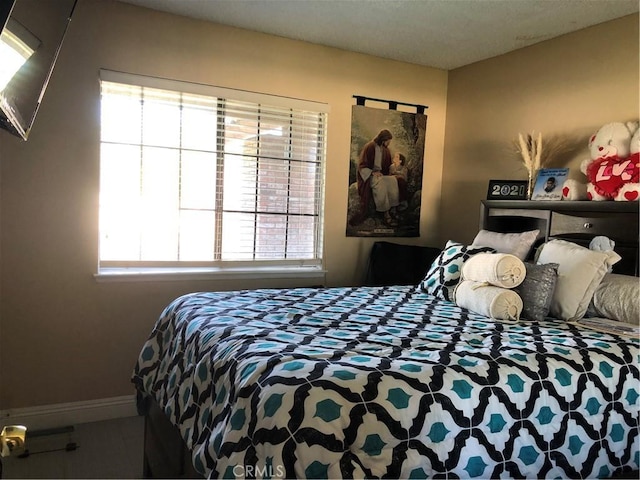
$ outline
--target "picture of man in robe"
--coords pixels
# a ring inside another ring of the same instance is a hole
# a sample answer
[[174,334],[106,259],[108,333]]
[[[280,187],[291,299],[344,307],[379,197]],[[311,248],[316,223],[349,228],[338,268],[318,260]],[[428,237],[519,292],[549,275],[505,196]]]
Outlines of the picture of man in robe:
[[[359,159],[357,180],[358,184],[358,194],[360,195],[362,211],[366,211],[372,195],[376,211],[381,214],[385,225],[392,227],[399,226],[396,218],[397,207],[404,201],[406,205],[406,180],[399,176],[392,175],[390,171],[392,164],[392,160],[389,146],[393,136],[389,130],[383,129],[369,142],[363,148]],[[402,189],[399,184],[403,184]]]
[[349,184],[349,199],[347,225],[347,236],[419,236],[419,225],[422,172],[426,119],[426,115],[369,108],[362,106],[353,106],[352,139]]

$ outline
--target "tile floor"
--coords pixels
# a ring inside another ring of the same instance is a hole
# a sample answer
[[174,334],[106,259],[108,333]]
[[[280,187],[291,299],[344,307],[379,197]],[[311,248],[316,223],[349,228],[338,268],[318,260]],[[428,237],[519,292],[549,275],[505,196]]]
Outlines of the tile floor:
[[[59,479],[86,479],[97,478],[138,479],[142,478],[143,438],[144,417],[130,417],[98,422],[75,425],[65,431],[54,431],[42,436],[35,432],[31,438],[28,431],[26,446],[30,454],[25,457],[9,457],[2,459],[3,465],[2,479],[32,479],[36,478]],[[64,450],[69,444],[72,449],[74,442],[78,447],[74,450]]]

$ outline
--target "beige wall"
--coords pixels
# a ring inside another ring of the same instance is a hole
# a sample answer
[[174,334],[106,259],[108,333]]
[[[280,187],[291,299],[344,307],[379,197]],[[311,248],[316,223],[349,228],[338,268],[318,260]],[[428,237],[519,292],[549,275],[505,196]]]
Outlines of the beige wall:
[[299,285],[295,280],[275,282],[200,282],[98,283],[93,279],[97,261],[97,228],[99,109],[98,69],[105,68],[321,101],[330,104],[326,201],[326,261],[328,285],[351,285],[360,282],[371,239],[345,238],[345,231],[352,94],[429,105],[423,188],[421,237],[403,242],[438,246],[449,238],[469,241],[477,230],[478,208],[490,178],[525,178],[509,143],[519,132],[542,131],[545,136],[566,136],[576,147],[570,154],[572,167],[586,154],[586,139],[601,123],[638,118],[638,15],[611,22],[450,72],[410,65],[200,22],[104,0],[80,0],[55,72],[27,144],[0,131],[0,163],[1,194],[0,409],[78,401],[132,394],[129,377],[139,350],[163,306],[178,294],[199,290]]
[[350,285],[362,281],[366,256],[373,239],[345,238],[352,96],[357,95],[429,105],[424,172],[421,238],[407,239],[405,243],[436,245],[443,152],[447,80],[447,71],[410,65],[182,18],[107,0],[80,0],[53,76],[29,139],[27,143],[0,131],[1,171],[1,217],[0,409],[79,401],[133,394],[129,378],[139,350],[163,307],[177,295],[196,290],[205,290],[302,285],[300,280],[229,282],[98,283],[93,279],[97,262],[98,220],[97,215],[99,156],[99,94],[98,73],[100,68],[164,77],[325,102],[331,106],[328,130],[326,185],[326,264],[328,285]]
[[541,132],[544,141],[565,140],[571,147],[561,158],[571,169],[572,178],[586,179],[579,171],[580,161],[589,157],[587,139],[604,123],[639,119],[639,71],[638,14],[620,19],[586,29],[449,72],[445,157],[442,186],[440,242],[452,239],[464,242],[471,241],[478,229],[478,216],[480,200],[485,198],[489,179],[527,179],[526,171],[522,168],[511,142],[520,133]]

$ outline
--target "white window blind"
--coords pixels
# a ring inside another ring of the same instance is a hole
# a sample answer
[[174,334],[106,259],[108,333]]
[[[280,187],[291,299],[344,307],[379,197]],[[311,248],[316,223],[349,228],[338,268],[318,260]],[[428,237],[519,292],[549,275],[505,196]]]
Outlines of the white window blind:
[[101,77],[100,241],[99,253],[100,267],[202,267],[232,265],[289,265],[320,266],[322,261],[322,218],[326,117],[325,105],[315,103],[193,84],[103,71]]

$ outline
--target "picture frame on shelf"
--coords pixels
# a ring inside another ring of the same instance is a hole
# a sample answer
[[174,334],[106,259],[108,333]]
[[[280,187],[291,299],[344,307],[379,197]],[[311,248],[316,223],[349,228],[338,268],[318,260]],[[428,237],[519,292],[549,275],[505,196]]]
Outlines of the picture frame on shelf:
[[489,183],[487,194],[487,200],[527,200],[527,191],[528,181],[524,180],[499,180],[491,179]]
[[562,191],[563,185],[569,174],[569,168],[549,168],[547,169],[540,169],[537,174],[536,180],[531,198],[531,200],[538,201],[557,201],[562,200]]

